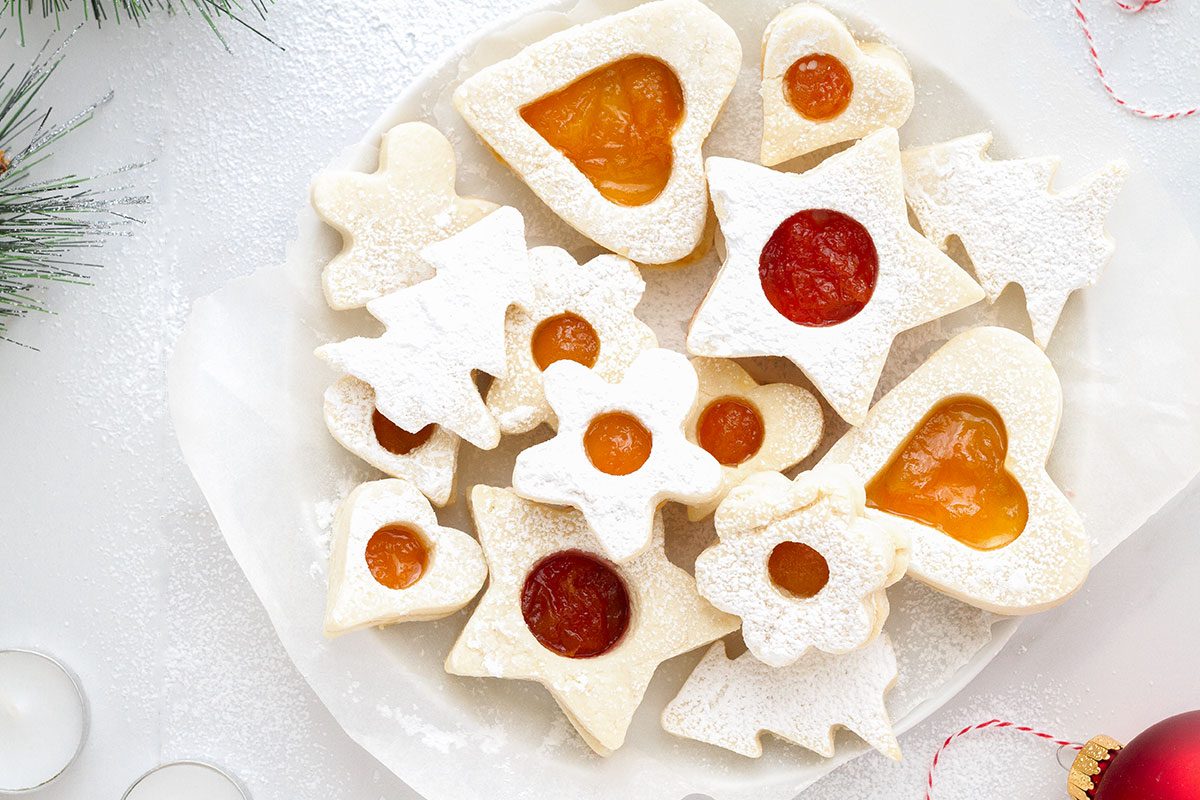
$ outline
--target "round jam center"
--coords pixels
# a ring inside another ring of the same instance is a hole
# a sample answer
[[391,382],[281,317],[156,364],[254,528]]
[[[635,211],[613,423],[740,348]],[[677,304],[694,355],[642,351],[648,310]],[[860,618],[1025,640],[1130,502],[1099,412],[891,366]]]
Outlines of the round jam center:
[[584,435],[584,448],[591,462],[599,471],[612,475],[628,475],[640,469],[649,457],[652,449],[652,434],[632,415],[622,412],[613,412],[600,415],[593,419]]
[[799,114],[812,121],[823,121],[831,119],[844,112],[850,102],[853,91],[853,81],[849,71],[841,61],[832,55],[819,53],[807,55],[793,63],[785,73],[783,83],[785,98]]
[[579,551],[564,551],[549,556],[537,564],[527,577],[521,593],[521,609],[526,624],[539,643],[556,654],[570,658],[587,658],[602,655],[614,647],[628,628],[631,611],[629,596],[623,581],[613,568],[599,559]]
[[805,543],[786,541],[780,543],[773,549],[768,561],[768,570],[772,581],[776,586],[790,595],[802,599],[808,599],[819,593],[828,583],[830,574],[827,560],[816,550]]
[[670,177],[673,161],[672,138],[684,115],[683,90],[674,72],[662,62],[644,55],[622,59],[583,76],[567,86],[524,107],[520,112],[525,122],[573,163],[606,199],[621,205],[634,206],[648,204],[662,192]]
[[700,415],[697,425],[697,442],[720,463],[726,466],[737,466],[756,454],[761,447],[764,435],[764,426],[762,418],[757,409],[748,402],[739,398],[728,397],[712,401]]
[[415,433],[410,433],[402,429],[382,414],[376,408],[372,415],[372,425],[376,439],[384,449],[396,455],[407,455],[428,442],[437,427],[433,424],[428,425]]
[[581,317],[571,313],[564,313],[544,320],[536,327],[531,340],[532,355],[539,369],[544,371],[550,364],[562,360],[571,360],[590,368],[594,366],[598,357],[600,346],[599,338],[591,324]]
[[1029,515],[1025,492],[1004,466],[1008,446],[1005,426],[998,412],[983,400],[971,397],[954,397],[941,401],[924,419],[899,450],[866,487],[868,506],[925,523],[978,550],[993,550],[1011,543],[1023,532]]
[[382,585],[393,590],[407,589],[417,583],[426,571],[428,563],[428,549],[422,536],[415,530],[405,525],[391,524],[377,530],[368,541],[365,553],[366,562],[375,580]]
[[764,294],[778,312],[796,324],[812,327],[826,327],[844,322],[859,313],[869,301],[875,288],[878,271],[878,255],[870,234],[859,222],[844,214],[833,210],[811,209],[798,212],[782,222],[769,238],[760,255],[759,275]]

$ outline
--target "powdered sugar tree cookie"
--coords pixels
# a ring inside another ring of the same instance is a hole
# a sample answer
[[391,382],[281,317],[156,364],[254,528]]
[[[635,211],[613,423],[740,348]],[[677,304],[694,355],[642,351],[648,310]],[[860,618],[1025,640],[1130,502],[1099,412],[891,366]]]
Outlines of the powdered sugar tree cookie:
[[783,383],[760,385],[736,362],[723,359],[696,358],[691,361],[699,379],[698,397],[685,426],[689,439],[707,450],[722,466],[722,487],[717,496],[707,502],[689,506],[687,515],[694,522],[710,515],[730,489],[755,472],[786,470],[807,457],[821,440],[823,417],[819,403],[811,393],[795,385]]
[[963,270],[909,225],[903,191],[897,132],[889,128],[871,135],[803,174],[784,173],[729,158],[708,158],[707,165],[713,200],[728,250],[725,263],[691,323],[686,344],[693,355],[734,357],[781,355],[799,366],[844,420],[858,425],[866,414],[893,339],[900,332],[982,300],[983,291]]
[[515,209],[505,206],[455,236],[427,247],[421,254],[437,271],[436,276],[415,286],[402,289],[368,303],[367,310],[388,328],[380,338],[359,337],[320,347],[316,355],[373,387],[378,411],[405,431],[419,431],[431,423],[445,428],[484,450],[499,444],[500,430],[479,394],[472,373],[476,369],[501,378],[505,371],[504,321],[509,305],[533,303],[522,215]]
[[443,618],[466,605],[480,590],[488,573],[480,547],[469,534],[439,525],[428,500],[411,484],[396,478],[361,484],[341,504],[334,520],[334,541],[331,555],[325,627],[326,635],[335,635],[365,627]]
[[351,376],[345,376],[325,391],[324,416],[329,432],[342,446],[376,468],[392,476],[410,481],[436,506],[446,506],[453,491],[460,437],[432,423],[415,432],[404,431],[375,408],[375,392],[369,385]]
[[454,94],[454,104],[469,124],[554,212],[583,234],[608,249],[642,263],[665,264],[687,257],[701,243],[708,205],[701,148],[736,81],[742,61],[737,35],[720,17],[697,0],[659,0],[556,33],[466,79]]
[[835,754],[834,734],[840,727],[849,729],[884,755],[898,761],[902,755],[883,700],[898,678],[896,655],[885,633],[864,648],[844,655],[832,655],[813,650],[790,667],[775,669],[758,661],[748,652],[730,661],[723,642],[715,643],[662,714],[662,728],[675,735],[712,744],[751,758],[762,756],[761,734],[767,731],[828,758]]
[[534,300],[530,308],[510,308],[506,322],[507,375],[491,384],[486,402],[504,434],[524,433],[545,422],[557,423],[542,390],[542,372],[551,364],[560,360],[572,360],[590,368],[605,381],[617,381],[639,352],[658,346],[654,331],[633,313],[646,287],[636,266],[622,257],[603,254],[580,266],[566,251],[556,247],[540,247],[530,250],[529,260],[534,288]]
[[619,566],[605,560],[597,539],[579,511],[544,506],[521,499],[511,491],[479,485],[471,493],[471,510],[491,571],[488,589],[447,658],[446,668],[451,674],[537,681],[545,685],[585,741],[603,756],[622,746],[628,726],[659,663],[735,631],[737,620],[714,609],[696,593],[693,579],[664,556],[662,515],[655,515],[653,545],[645,553]]
[[1029,614],[1061,603],[1082,585],[1090,568],[1089,544],[1079,516],[1045,470],[1063,408],[1059,377],[1039,347],[1008,329],[983,327],[956,336],[874,406],[861,427],[850,430],[820,462],[848,464],[865,484],[870,515],[906,532],[911,540],[910,575],[964,602],[999,614]]
[[360,307],[392,291],[423,281],[434,273],[431,266],[418,255],[425,246],[455,234],[497,208],[496,204],[480,199],[459,197],[455,191],[455,156],[451,145],[441,133],[425,123],[401,123],[383,135],[377,171],[370,174],[353,171],[327,171],[317,175],[312,188],[312,202],[319,216],[342,234],[344,248],[326,267],[321,278],[328,304],[338,310]]
[[897,50],[880,43],[857,42],[841,20],[820,6],[805,3],[788,8],[775,17],[764,33],[761,94],[763,99],[764,121],[761,163],[771,166],[821,148],[864,136],[883,127],[899,128],[908,118],[914,105],[914,86],[906,60]]
[[544,374],[545,397],[560,421],[556,437],[526,450],[517,457],[513,472],[513,489],[522,497],[541,502],[580,508],[608,557],[621,563],[640,555],[650,544],[655,509],[668,498],[686,503],[704,502],[714,496],[721,486],[721,467],[711,455],[687,439],[682,428],[697,395],[697,374],[684,356],[665,349],[649,349],[637,357],[619,383],[606,383],[599,375],[574,361],[561,361],[551,365]]
[[1123,161],[1111,162],[1070,190],[1055,193],[1050,187],[1059,163],[1057,158],[993,161],[987,153],[993,139],[988,131],[941,144],[907,151],[903,156],[906,195],[928,238],[944,247],[952,235],[958,235],[989,298],[993,303],[1010,282],[1023,287],[1035,341],[1046,347],[1070,293],[1095,283],[1116,246],[1104,228],[1105,219],[1127,175],[1128,167]]
[[908,544],[895,538],[886,525],[866,519],[863,488],[849,469],[827,468],[801,474],[793,481],[776,472],[759,472],[731,491],[717,510],[715,522],[720,542],[704,551],[696,560],[695,572],[699,593],[719,608],[740,617],[745,644],[757,659],[773,667],[791,666],[811,648],[836,655],[864,647],[881,631],[889,609],[885,589],[904,574]]

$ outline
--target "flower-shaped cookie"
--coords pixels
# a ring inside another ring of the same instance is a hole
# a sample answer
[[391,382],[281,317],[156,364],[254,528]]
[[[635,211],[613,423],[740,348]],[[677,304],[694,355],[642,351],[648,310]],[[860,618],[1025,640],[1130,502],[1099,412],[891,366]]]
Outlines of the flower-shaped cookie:
[[727,158],[709,158],[707,164],[713,200],[727,246],[727,259],[693,320],[688,335],[688,350],[695,355],[733,357],[783,355],[800,367],[839,414],[851,424],[859,424],[865,416],[894,337],[900,332],[982,300],[984,291],[945,254],[909,226],[903,190],[897,132],[886,128],[802,174],[790,174]]
[[695,572],[699,592],[717,607],[741,617],[746,647],[761,661],[775,668],[793,664],[811,648],[836,655],[863,647],[879,634],[889,611],[885,589],[904,574],[906,544],[896,539],[885,525],[865,518],[863,488],[849,469],[824,469],[801,474],[792,482],[779,473],[757,473],[731,492],[717,510],[715,521],[720,542],[706,550],[696,559]]
[[823,431],[823,417],[819,403],[809,392],[795,385],[783,383],[760,385],[736,362],[723,359],[696,358],[691,361],[699,380],[698,397],[685,427],[689,439],[704,448],[722,464],[722,489],[712,500],[688,507],[689,520],[697,521],[711,514],[729,491],[754,472],[783,471],[797,464],[810,454],[819,442]]
[[820,464],[847,464],[867,486],[868,515],[906,533],[912,542],[909,575],[971,605],[1000,614],[1031,614],[1061,603],[1082,586],[1090,567],[1090,549],[1081,518],[1045,471],[1062,413],[1062,389],[1051,363],[1036,344],[1009,329],[986,327],[969,330],[953,339],[873,406],[862,426],[846,432]]
[[654,544],[645,553],[619,566],[605,561],[598,542],[579,511],[544,506],[521,499],[511,491],[479,485],[471,493],[471,510],[490,569],[490,582],[483,597],[447,658],[446,668],[451,674],[537,681],[545,685],[585,741],[603,756],[622,746],[626,731],[659,663],[735,631],[737,620],[713,608],[696,593],[694,580],[664,557],[661,514],[654,521]]
[[556,247],[538,247],[530,250],[529,259],[535,298],[530,307],[509,309],[506,325],[507,368],[505,377],[494,382],[487,393],[487,404],[504,434],[522,434],[545,422],[556,424],[556,420],[542,389],[543,370],[556,360],[568,359],[584,364],[606,381],[617,381],[638,354],[657,345],[655,333],[633,313],[646,287],[636,265],[617,255],[601,255],[581,266],[565,251]]
[[376,173],[326,171],[317,176],[312,186],[312,202],[319,216],[342,234],[344,248],[325,268],[321,279],[328,304],[338,310],[360,307],[394,290],[420,282],[433,274],[432,267],[418,255],[425,246],[457,233],[497,208],[495,204],[479,199],[458,197],[455,191],[455,157],[451,145],[441,133],[425,123],[398,124],[383,136]]
[[991,302],[995,302],[1008,284],[1017,283],[1023,288],[1036,342],[1046,347],[1069,295],[1077,289],[1093,285],[1116,247],[1104,228],[1105,218],[1127,176],[1128,166],[1122,161],[1110,162],[1075,187],[1060,193],[1050,188],[1060,160],[1053,158],[994,161],[987,155],[993,137],[988,131],[937,145],[908,151],[903,154],[905,193],[927,237],[944,248],[951,236],[958,235]]
[[763,35],[762,93],[764,117],[761,163],[771,166],[821,148],[861,137],[884,127],[899,128],[908,118],[914,105],[914,85],[906,60],[897,50],[880,43],[857,43],[843,22],[820,6],[805,3],[786,9],[773,19]]
[[334,541],[330,560],[328,597],[324,631],[331,636],[365,627],[443,618],[466,605],[480,590],[488,573],[480,547],[472,537],[460,531],[440,526],[427,499],[410,483],[396,478],[361,484],[341,504],[334,520]]
[[776,669],[761,663],[748,652],[728,660],[723,642],[715,643],[662,714],[662,728],[675,735],[712,744],[751,758],[762,756],[761,734],[767,731],[828,758],[835,754],[834,732],[846,727],[883,754],[897,761],[902,755],[883,699],[899,677],[896,656],[886,633],[862,649],[843,655],[832,655],[813,650],[789,667]]
[[513,472],[513,488],[520,496],[541,502],[573,506],[581,510],[609,558],[622,563],[639,555],[651,544],[654,512],[665,499],[694,503],[707,501],[721,486],[721,467],[711,455],[687,440],[682,428],[697,395],[697,374],[684,356],[664,349],[650,349],[638,356],[619,383],[606,383],[598,374],[573,361],[559,361],[544,372],[545,396],[560,421],[557,435],[551,440],[528,449],[518,455]]
[[531,305],[533,297],[522,215],[515,209],[505,206],[455,236],[427,247],[421,255],[437,269],[436,277],[369,302],[368,310],[388,328],[378,339],[359,337],[319,347],[316,355],[373,387],[377,410],[405,431],[416,432],[431,424],[442,426],[484,450],[494,448],[500,441],[500,431],[479,394],[472,373],[476,369],[501,378],[505,370],[504,323],[509,305]]
[[704,231],[708,205],[701,149],[736,81],[742,63],[738,36],[718,15],[697,0],[657,0],[552,35],[466,79],[454,94],[454,104],[469,124],[557,215],[600,245],[641,263],[664,264],[685,258],[698,246]]

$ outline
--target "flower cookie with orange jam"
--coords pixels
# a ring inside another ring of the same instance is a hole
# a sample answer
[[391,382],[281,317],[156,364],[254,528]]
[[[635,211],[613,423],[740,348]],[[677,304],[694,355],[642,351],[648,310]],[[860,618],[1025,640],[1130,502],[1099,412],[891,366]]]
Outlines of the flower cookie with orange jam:
[[849,653],[866,645],[880,633],[889,611],[885,588],[903,577],[908,545],[887,524],[866,519],[863,489],[851,470],[841,467],[804,472],[793,481],[776,472],[759,472],[731,491],[717,510],[715,521],[719,541],[696,559],[695,572],[699,592],[718,608],[741,617],[745,644],[757,659],[775,668],[793,664],[812,648],[831,654]]
[[906,61],[898,51],[882,43],[858,43],[840,19],[818,5],[802,4],[786,9],[776,16],[764,32],[761,94],[763,99],[764,121],[761,162],[769,167],[830,145],[859,138],[884,127],[899,128],[908,119],[914,104],[914,84]]
[[905,531],[912,541],[909,575],[966,603],[1000,614],[1031,614],[1061,603],[1082,586],[1090,567],[1090,549],[1081,518],[1045,470],[1062,412],[1062,389],[1052,365],[1040,349],[1025,337],[1004,328],[982,327],[959,334],[873,406],[862,426],[849,430],[820,463],[848,465],[865,484],[869,516]]
[[732,357],[784,355],[802,370],[845,421],[858,425],[865,416],[892,342],[898,333],[982,300],[983,291],[958,265],[910,226],[904,197],[897,132],[889,128],[873,134],[803,174],[784,173],[733,159],[712,157],[707,162],[713,201],[727,248],[726,260],[692,321],[686,342],[692,355]]
[[763,471],[784,471],[806,458],[819,443],[823,429],[823,417],[819,403],[811,393],[795,385],[783,383],[760,385],[736,362],[723,359],[696,358],[691,361],[699,380],[698,398],[685,427],[689,439],[708,451],[722,465],[723,479],[721,492],[710,501],[688,507],[689,520],[697,521],[711,514],[729,491],[753,473]]
[[430,424],[415,432],[405,431],[386,417],[375,407],[375,392],[368,384],[351,376],[345,376],[327,389],[324,398],[324,417],[330,433],[343,447],[386,474],[412,482],[435,505],[441,507],[448,503],[453,492],[458,455],[461,439],[438,425]]
[[708,203],[701,149],[738,77],[742,51],[734,30],[698,0],[660,0],[553,34],[504,61],[487,67],[465,80],[454,94],[454,105],[480,137],[568,224],[604,247],[640,263],[665,264],[685,258],[697,248],[704,232]]
[[327,303],[336,310],[356,308],[397,289],[409,286],[431,277],[434,269],[418,255],[424,247],[459,232],[499,207],[481,199],[459,197],[455,192],[455,156],[451,145],[441,133],[425,123],[399,124],[383,135],[376,172],[326,171],[317,176],[312,186],[312,202],[319,216],[342,234],[344,249],[323,269],[322,280]]
[[580,266],[566,251],[556,247],[539,247],[531,249],[529,256],[535,298],[530,308],[510,308],[506,323],[507,376],[494,382],[487,393],[487,404],[504,434],[522,434],[544,423],[557,423],[542,390],[542,374],[554,361],[571,360],[589,368],[606,381],[617,381],[640,352],[658,346],[654,331],[634,314],[646,286],[636,266],[618,255],[601,255]]
[[579,511],[554,508],[523,500],[509,490],[479,485],[472,490],[470,507],[491,572],[487,590],[447,658],[446,671],[457,675],[537,681],[545,685],[584,740],[600,755],[609,755],[623,744],[627,730],[659,663],[735,631],[737,620],[716,610],[698,595],[690,575],[666,560],[661,515],[654,515],[652,546],[639,556],[621,565],[610,562]]
[[404,622],[440,619],[462,608],[478,593],[488,573],[480,547],[469,534],[439,525],[428,500],[410,483],[395,478],[360,484],[342,503],[335,515],[325,625],[326,634],[331,636],[366,627]]
[[722,473],[719,463],[707,452],[687,439],[682,428],[698,394],[696,371],[683,355],[664,349],[650,349],[638,356],[619,383],[606,383],[599,375],[575,361],[557,361],[544,372],[545,397],[560,421],[556,437],[519,453],[513,471],[513,489],[522,497],[540,502],[577,507],[584,515],[608,557],[620,563],[636,557],[652,544],[652,523],[656,509],[667,499],[694,504],[709,500],[720,490]]

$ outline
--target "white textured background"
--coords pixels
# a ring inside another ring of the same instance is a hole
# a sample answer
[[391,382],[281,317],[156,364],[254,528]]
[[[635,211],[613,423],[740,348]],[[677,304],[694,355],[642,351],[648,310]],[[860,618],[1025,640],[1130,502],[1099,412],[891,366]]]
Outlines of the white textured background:
[[[0,345],[0,644],[56,652],[78,670],[91,699],[94,729],[80,761],[61,781],[34,797],[50,800],[117,799],[134,777],[165,758],[197,757],[217,760],[242,776],[257,800],[412,800],[413,794],[343,735],[292,668],[179,457],[166,413],[164,366],[191,300],[256,267],[281,260],[312,172],[361,135],[406,82],[464,34],[530,3],[519,0],[280,0],[263,26],[286,49],[281,52],[244,33],[232,32],[227,55],[195,19],[81,30],[46,98],[65,114],[114,88],[117,96],[56,160],[60,167],[92,172],[134,161],[154,160],[131,179],[155,196],[133,238],[110,245],[93,288],[61,287],[51,294],[58,316],[17,322],[12,333],[42,352]],[[1200,660],[1200,487],[1196,485],[1099,567],[1081,597],[1024,625],[1008,649],[959,698],[902,740],[908,759],[898,767],[872,755],[846,766],[804,796],[815,800],[920,798],[927,760],[942,737],[966,724],[1001,715],[1077,739],[1103,730],[1127,738],[1162,716],[1200,706],[1195,664]],[[1178,0],[1134,18],[1118,14],[1106,0],[1086,0],[1115,83],[1156,106],[1200,102],[1200,3]],[[962,744],[941,771],[943,800],[1061,798],[1064,775],[1046,746],[1003,733]],[[1129,122],[1187,218],[1200,221],[1200,118],[1176,123]],[[1030,14],[1058,45],[1059,62],[1045,65],[1045,80],[1077,83],[1095,115],[1122,116],[1094,83],[1068,0],[1013,0],[1013,14]],[[13,33],[0,40],[0,66],[30,58]],[[1020,41],[988,58],[1021,59]],[[50,29],[32,23],[28,39],[39,44]]]

